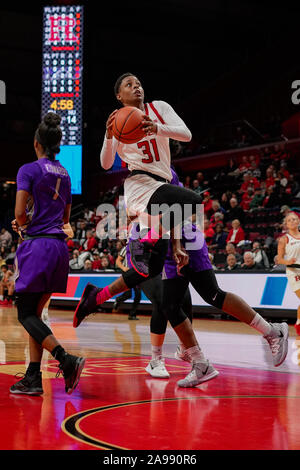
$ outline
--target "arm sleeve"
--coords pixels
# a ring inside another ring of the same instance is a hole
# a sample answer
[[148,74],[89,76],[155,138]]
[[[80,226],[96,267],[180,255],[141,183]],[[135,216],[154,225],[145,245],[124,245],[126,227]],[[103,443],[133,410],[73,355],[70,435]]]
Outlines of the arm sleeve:
[[104,140],[100,155],[100,162],[102,167],[106,170],[110,169],[112,166],[114,162],[117,149],[118,143],[115,138],[109,139],[108,140],[105,136]]
[[167,103],[163,101],[160,101],[160,108],[162,112],[162,116],[166,124],[157,124],[157,135],[174,139],[180,141],[184,142],[188,142],[192,139],[192,134],[185,124],[183,120],[179,117],[171,106]]

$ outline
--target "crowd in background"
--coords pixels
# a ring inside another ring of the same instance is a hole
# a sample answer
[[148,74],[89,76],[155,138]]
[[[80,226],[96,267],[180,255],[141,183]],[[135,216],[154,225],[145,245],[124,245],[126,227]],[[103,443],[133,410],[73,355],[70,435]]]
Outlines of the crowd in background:
[[[204,234],[209,250],[209,255],[215,271],[258,270],[285,272],[285,267],[276,263],[277,239],[285,230],[283,222],[285,216],[290,210],[300,211],[300,187],[298,175],[293,173],[294,163],[294,156],[290,154],[283,144],[258,150],[249,157],[244,156],[239,164],[230,158],[226,167],[185,175],[179,175],[183,185],[202,196],[204,207]],[[100,230],[95,230],[103,215],[97,213],[98,204],[108,203],[113,204],[118,214],[118,202],[124,186],[115,187],[110,191],[101,194],[101,198],[93,208],[85,208],[80,216],[75,220],[71,218],[74,237],[68,241],[70,272],[117,272],[116,260],[127,240],[118,238],[120,228],[114,220],[109,221],[109,232],[105,226]],[[3,227],[0,234],[0,262],[1,270],[0,293],[9,287],[14,267],[14,259],[18,242],[17,235]]]

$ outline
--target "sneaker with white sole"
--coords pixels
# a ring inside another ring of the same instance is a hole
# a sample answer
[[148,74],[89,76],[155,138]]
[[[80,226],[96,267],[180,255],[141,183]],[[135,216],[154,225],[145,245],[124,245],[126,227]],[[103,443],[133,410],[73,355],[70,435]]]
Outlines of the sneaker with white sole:
[[280,366],[284,361],[287,355],[288,350],[288,346],[289,328],[287,323],[283,322],[284,323],[271,323],[272,329],[269,335],[263,336],[269,344],[273,358],[273,362],[275,367]]
[[165,362],[164,359],[152,359],[149,363],[145,369],[152,377],[161,378],[169,378],[170,376],[165,366]]
[[192,361],[191,357],[189,356],[187,352],[180,347],[180,345],[178,345],[176,350],[174,354],[175,359],[180,360],[191,363]]
[[185,388],[194,387],[202,383],[210,380],[216,377],[219,373],[208,361],[202,362],[192,362],[192,369],[190,373],[183,379],[178,381],[177,386]]

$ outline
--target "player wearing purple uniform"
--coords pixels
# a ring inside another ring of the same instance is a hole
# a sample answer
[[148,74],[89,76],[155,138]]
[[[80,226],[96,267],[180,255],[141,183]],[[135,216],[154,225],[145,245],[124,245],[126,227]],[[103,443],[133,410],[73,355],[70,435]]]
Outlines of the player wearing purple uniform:
[[[180,301],[191,283],[198,294],[209,304],[231,315],[262,333],[269,344],[273,357],[274,365],[279,366],[284,360],[287,354],[288,342],[288,327],[287,323],[273,324],[267,322],[257,313],[240,297],[230,292],[223,291],[219,286],[208,256],[208,249],[202,232],[192,224],[185,224],[183,228],[181,243],[189,258],[188,264],[182,268],[179,275],[177,265],[173,258],[172,247],[170,243],[163,273],[163,310],[172,324],[182,324],[186,318],[184,313],[180,307]],[[187,349],[186,342],[182,341],[183,346],[176,351],[175,357],[192,362],[192,369],[185,379],[178,381],[179,387],[193,387],[203,382],[207,373],[204,369],[206,360],[202,352],[195,348]],[[172,184],[180,184],[176,173],[172,170],[173,176]]]
[[13,229],[19,232],[23,240],[18,248],[15,259],[15,285],[17,300],[18,319],[29,334],[30,350],[30,363],[23,379],[14,384],[10,389],[10,393],[21,394],[39,395],[43,393],[42,382],[42,377],[40,369],[43,349],[48,350],[59,363],[59,368],[63,374],[65,381],[65,389],[67,393],[71,394],[77,384],[85,362],[83,358],[68,354],[57,341],[50,329],[40,318],[43,307],[53,292],[65,292],[66,288],[69,269],[69,260],[68,251],[65,241],[66,235],[63,229],[63,224],[68,224],[71,208],[71,183],[67,170],[55,159],[55,155],[60,152],[60,142],[63,134],[59,126],[61,118],[53,113],[48,113],[40,124],[35,134],[34,147],[38,160],[24,165],[20,168],[17,177],[17,190],[15,210],[15,219],[12,223]]

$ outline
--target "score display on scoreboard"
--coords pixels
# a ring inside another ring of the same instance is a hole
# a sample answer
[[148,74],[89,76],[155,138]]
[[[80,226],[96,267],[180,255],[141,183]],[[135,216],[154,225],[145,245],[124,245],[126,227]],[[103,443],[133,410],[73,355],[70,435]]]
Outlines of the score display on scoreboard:
[[61,127],[63,135],[60,152],[57,158],[70,174],[72,185],[72,194],[81,194],[82,190],[82,84],[83,62],[83,6],[48,6],[44,8],[43,29],[43,68],[42,91],[42,116],[51,111],[61,115]]

